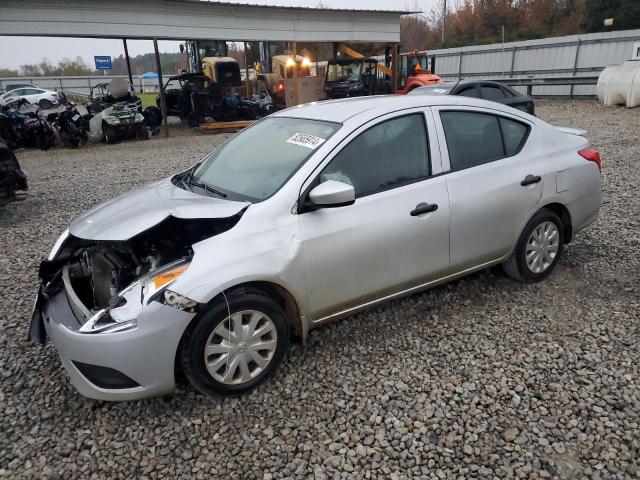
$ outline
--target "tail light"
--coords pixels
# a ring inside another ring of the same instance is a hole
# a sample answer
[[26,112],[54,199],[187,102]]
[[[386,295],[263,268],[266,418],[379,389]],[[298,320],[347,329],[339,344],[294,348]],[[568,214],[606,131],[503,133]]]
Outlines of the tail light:
[[600,155],[598,151],[592,148],[587,148],[579,151],[578,150],[578,154],[587,160],[594,162],[597,166],[600,171],[601,169],[601,159]]
[[284,90],[285,87],[283,82],[279,82],[281,83],[278,83],[278,87],[277,88],[279,92],[285,91]]

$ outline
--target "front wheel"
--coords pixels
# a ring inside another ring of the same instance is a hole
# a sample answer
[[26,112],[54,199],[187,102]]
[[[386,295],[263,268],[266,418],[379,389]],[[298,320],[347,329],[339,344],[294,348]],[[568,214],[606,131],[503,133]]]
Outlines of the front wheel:
[[511,256],[503,265],[505,272],[511,277],[519,281],[530,283],[541,281],[551,273],[558,262],[563,249],[564,227],[560,218],[553,212],[543,208],[531,218],[525,227]]
[[53,104],[50,100],[44,99],[43,99],[39,101],[39,105],[42,109],[47,110],[53,108]]
[[289,338],[288,326],[285,313],[279,305],[260,291],[252,290],[245,290],[227,294],[228,305],[224,297],[209,309],[185,335],[181,343],[180,359],[183,370],[190,383],[202,393],[209,395],[231,395],[245,393],[270,378],[282,361],[288,348]]
[[105,123],[104,125],[103,123],[103,131],[105,143],[109,144],[113,144],[117,142],[118,140],[118,136],[116,132],[115,128]]

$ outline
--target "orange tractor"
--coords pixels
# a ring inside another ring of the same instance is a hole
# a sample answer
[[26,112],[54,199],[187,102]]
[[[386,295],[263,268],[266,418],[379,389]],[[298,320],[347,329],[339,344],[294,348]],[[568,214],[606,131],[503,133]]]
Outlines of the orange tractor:
[[398,69],[398,83],[397,94],[405,94],[418,87],[434,84],[444,83],[438,75],[432,73],[432,63],[435,59],[429,59],[427,51],[420,51],[416,50],[412,52],[399,54]]

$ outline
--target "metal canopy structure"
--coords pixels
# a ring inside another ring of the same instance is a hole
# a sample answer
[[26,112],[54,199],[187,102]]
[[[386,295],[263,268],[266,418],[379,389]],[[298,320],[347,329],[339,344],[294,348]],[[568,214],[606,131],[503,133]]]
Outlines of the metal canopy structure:
[[392,45],[395,65],[400,37],[400,17],[411,12],[390,10],[360,10],[251,5],[199,0],[0,0],[0,36],[20,36],[114,38],[123,40],[130,84],[134,88],[126,39],[153,39],[160,89],[160,94],[165,136],[168,136],[167,115],[158,40],[204,40],[293,42],[294,55],[296,42],[365,42]]
[[412,12],[380,10],[361,10],[263,6],[191,0],[36,0],[1,0],[0,35],[114,38],[195,40],[206,39],[245,41],[350,42],[398,43],[400,39],[400,16]]

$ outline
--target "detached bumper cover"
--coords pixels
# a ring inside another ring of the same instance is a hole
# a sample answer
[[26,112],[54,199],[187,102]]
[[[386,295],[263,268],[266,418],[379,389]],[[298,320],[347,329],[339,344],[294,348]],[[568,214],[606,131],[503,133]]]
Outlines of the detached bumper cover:
[[[65,290],[61,290],[49,296],[40,291],[32,316],[29,337],[32,342],[42,343],[48,334],[52,341],[73,384],[80,393],[90,398],[102,400],[133,400],[170,393],[175,389],[174,369],[175,355],[182,334],[194,315],[153,301],[143,309],[137,319],[137,327],[129,330],[111,333],[79,333],[80,323],[74,314]],[[105,381],[97,381],[102,387],[95,384],[97,377],[86,372],[97,372],[101,375],[113,370],[112,375],[132,380],[129,384],[120,383],[114,388],[104,388]]]

